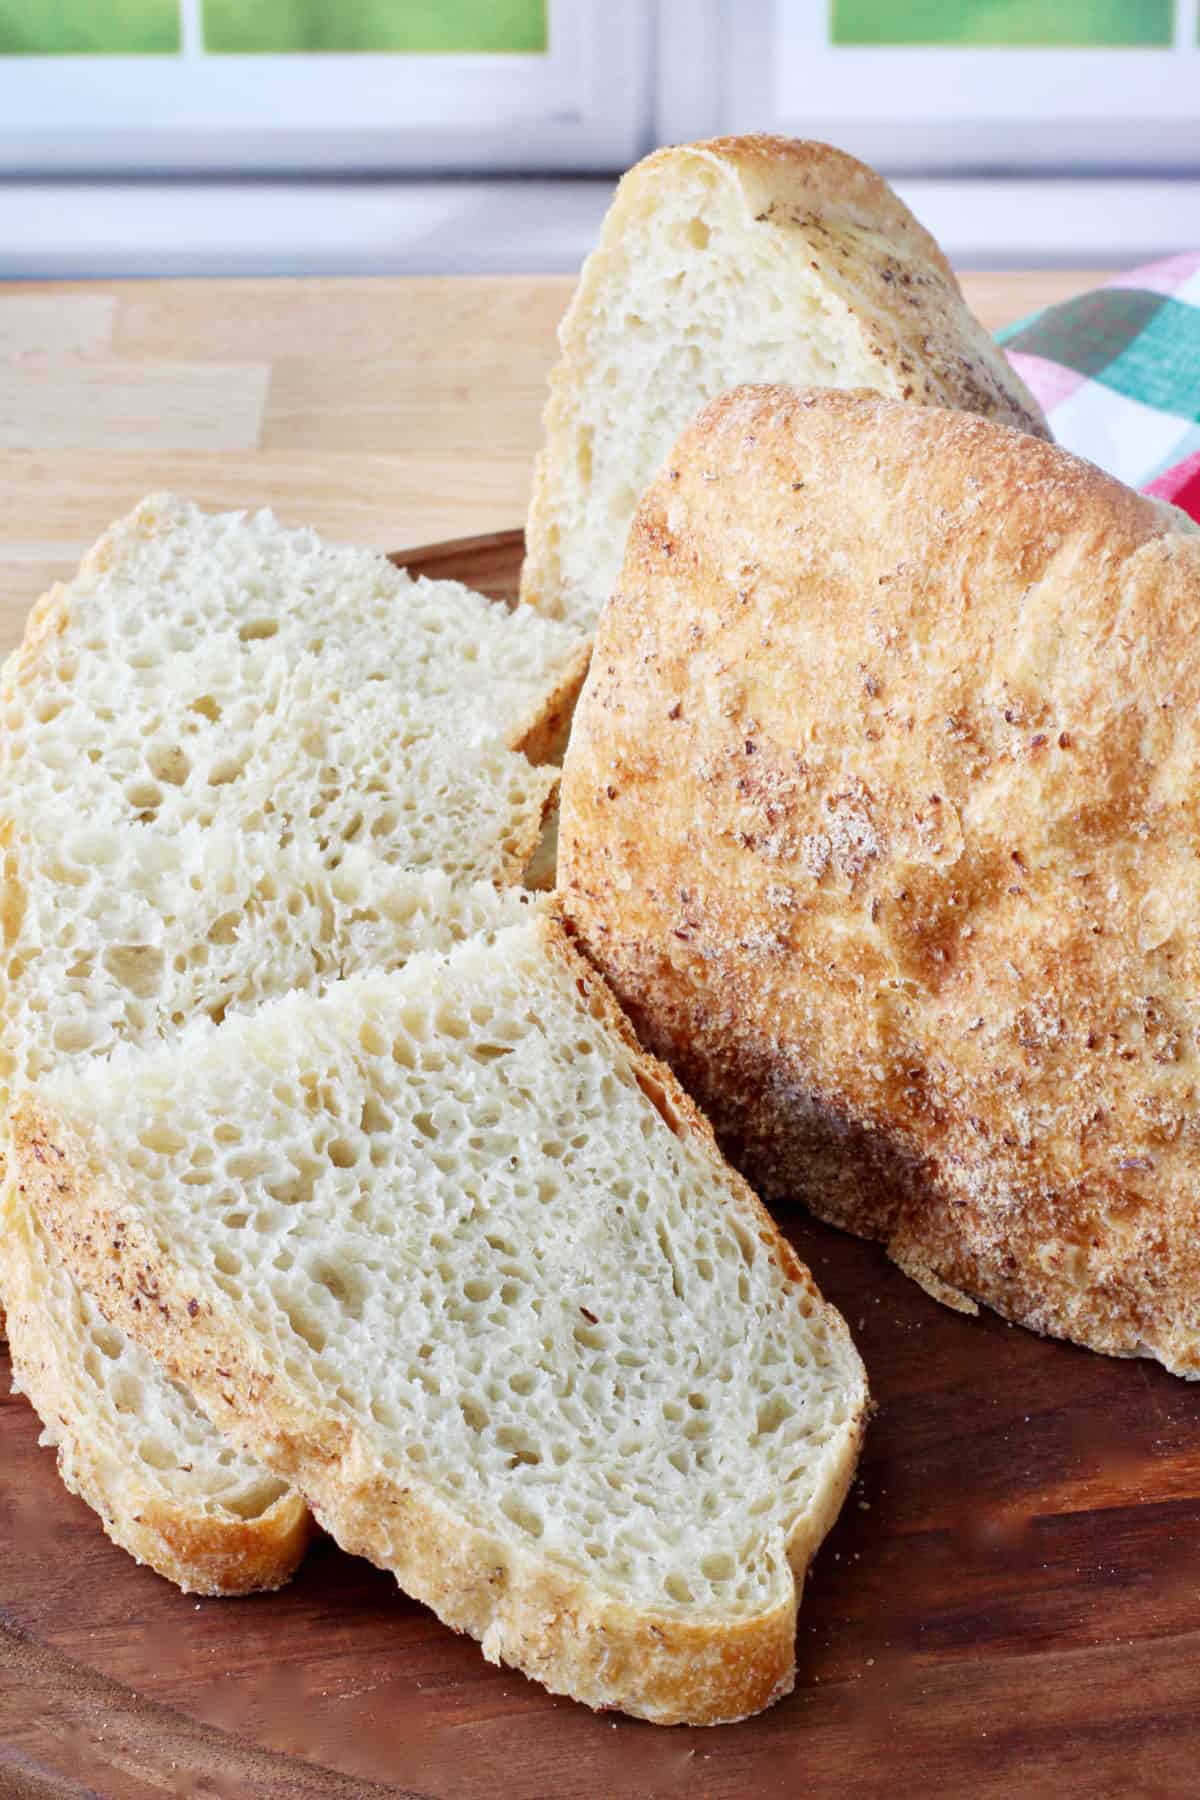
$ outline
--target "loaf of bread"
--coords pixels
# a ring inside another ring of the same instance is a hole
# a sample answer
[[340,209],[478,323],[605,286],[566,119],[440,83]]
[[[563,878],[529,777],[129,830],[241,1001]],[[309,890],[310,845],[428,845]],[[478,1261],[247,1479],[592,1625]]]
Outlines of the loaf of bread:
[[603,985],[548,916],[384,975],[367,975],[183,1032],[176,1045],[55,1071],[17,1102],[12,1120],[19,1179],[78,1280],[229,1435],[308,1496],[319,1519],[347,1550],[371,1557],[453,1626],[556,1691],[661,1722],[735,1720],[792,1687],[797,1596],[807,1565],[838,1510],[854,1468],[868,1396],[849,1333],[749,1190],[720,1159],[710,1130],[667,1071],[643,1053]]
[[[11,1086],[52,1066],[171,1036],[197,1012],[213,1017],[365,967],[397,968],[415,948],[444,946],[520,913],[522,902],[474,879],[516,880],[536,843],[558,776],[522,753],[554,738],[587,654],[568,628],[497,607],[453,583],[412,582],[380,557],[324,546],[309,533],[284,531],[268,515],[209,517],[167,496],[144,502],[91,553],[75,580],[40,604],[0,683],[0,821],[4,955],[0,988],[0,1122]],[[77,1295],[10,1188],[4,1196],[0,1273],[16,1377],[41,1415],[65,1480],[97,1509],[113,1539],[187,1589],[226,1593],[285,1580],[308,1536],[305,1508],[223,1440]]]
[[979,413],[1041,436],[1050,435],[1039,407],[962,299],[956,280],[939,247],[880,177],[853,158],[824,144],[750,135],[658,151],[625,175],[561,329],[561,359],[553,372],[528,524],[522,596],[540,609],[591,629],[617,578],[636,501],[680,431],[707,402],[737,383],[770,381],[875,390],[887,396]]
[[1178,1373],[1200,1374],[1199,1184],[1195,1157],[1200,874],[1200,537],[1181,516],[1051,446],[986,420],[872,397],[772,387],[737,390],[716,401],[682,437],[639,507],[617,592],[599,634],[564,771],[559,874],[563,905],[651,1047],[670,1060],[709,1111],[729,1151],[769,1197],[803,1200],[824,1219],[887,1242],[894,1259],[936,1294],[1114,1354],[1153,1356]]

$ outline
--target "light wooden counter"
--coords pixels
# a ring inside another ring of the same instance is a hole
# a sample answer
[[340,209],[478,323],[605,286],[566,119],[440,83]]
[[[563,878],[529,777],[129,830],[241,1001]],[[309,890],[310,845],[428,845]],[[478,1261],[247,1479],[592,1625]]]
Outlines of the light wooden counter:
[[[556,325],[572,288],[569,277],[416,279],[144,281],[0,285],[0,652],[17,640],[26,608],[51,580],[66,575],[101,529],[147,491],[169,486],[210,507],[269,504],[286,520],[387,550],[521,523]],[[984,322],[992,328],[1095,283],[1097,276],[1073,271],[966,275],[963,287]]]

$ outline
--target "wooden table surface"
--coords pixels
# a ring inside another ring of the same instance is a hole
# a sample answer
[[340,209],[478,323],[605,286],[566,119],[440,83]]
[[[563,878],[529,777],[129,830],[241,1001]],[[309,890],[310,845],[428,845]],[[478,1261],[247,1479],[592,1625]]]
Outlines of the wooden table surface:
[[[392,549],[521,524],[555,329],[572,287],[569,277],[523,278],[141,281],[0,285],[0,653],[16,642],[25,610],[50,581],[67,574],[99,531],[145,492],[167,486],[211,507],[269,504],[286,520],[379,548]],[[993,328],[1096,282],[1092,273],[1046,272],[965,275],[963,285],[982,321]]]

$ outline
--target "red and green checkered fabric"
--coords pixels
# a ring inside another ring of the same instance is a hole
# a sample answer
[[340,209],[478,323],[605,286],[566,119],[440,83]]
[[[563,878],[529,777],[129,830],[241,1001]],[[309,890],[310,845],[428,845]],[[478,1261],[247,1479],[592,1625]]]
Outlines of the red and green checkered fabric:
[[1192,252],[1131,271],[1097,289],[1032,316],[997,334],[1012,362],[1042,404],[1058,442],[1132,485],[1166,498],[1200,520],[1200,252]]

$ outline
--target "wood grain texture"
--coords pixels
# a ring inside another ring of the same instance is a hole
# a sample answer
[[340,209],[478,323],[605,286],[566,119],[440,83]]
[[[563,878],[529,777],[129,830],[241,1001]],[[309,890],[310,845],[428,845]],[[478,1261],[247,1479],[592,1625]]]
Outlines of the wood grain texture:
[[524,553],[524,533],[519,530],[484,534],[439,542],[408,551],[392,553],[391,560],[415,575],[434,580],[450,579],[458,581],[493,599],[502,600],[511,608],[516,605],[519,593],[520,571]]
[[5,369],[6,407],[0,418],[0,450],[23,450],[30,447],[30,414],[37,413],[39,444],[49,451],[90,451],[101,454],[127,437],[147,451],[169,450],[182,439],[195,449],[212,453],[254,448],[260,438],[269,371],[266,364],[250,362],[194,364],[169,361],[94,359],[82,355],[51,370],[35,355]]
[[[282,1594],[221,1602],[189,1600],[107,1543],[90,1511],[61,1488],[26,1403],[8,1394],[7,1361],[0,1361],[0,1794],[313,1799],[385,1792],[431,1796],[668,1795],[970,1793],[975,1796],[1170,1795],[1193,1791],[1200,1750],[1200,1537],[1200,1392],[1143,1363],[1117,1363],[1004,1326],[946,1313],[867,1246],[792,1214],[785,1228],[855,1332],[878,1402],[857,1487],[812,1573],[801,1611],[797,1693],[756,1721],[709,1731],[669,1730],[593,1714],[485,1661],[377,1571],[322,1542]],[[101,456],[47,450],[32,412],[28,451],[0,458],[5,527],[0,554],[0,628],[7,648],[44,579],[67,572],[100,528],[148,488],[170,484],[214,506],[269,501],[284,517],[379,546],[427,542],[399,560],[512,598],[521,551],[518,531],[458,546],[428,543],[519,519],[533,444],[507,413],[502,344],[476,403],[495,428],[491,447],[477,456],[441,455],[434,403],[428,441],[367,455],[288,449],[218,453],[184,442],[156,451],[123,441]],[[295,329],[319,361],[350,309],[353,341],[386,345],[390,316],[410,321],[414,364],[441,308],[480,330],[491,288],[550,361],[552,329],[567,283],[417,284],[384,283],[113,284],[81,294],[114,296],[113,339],[124,361],[144,349],[158,359],[256,360]],[[993,277],[984,295],[990,323],[1089,284],[1083,275],[1035,279]],[[20,305],[54,301],[54,329],[102,358],[100,313],[63,313],[62,288],[19,292]],[[0,343],[0,395],[7,392],[6,346]]]
[[[64,578],[107,524],[151,490],[170,486],[208,507],[271,505],[286,519],[380,549],[506,528],[524,518],[546,375],[556,352],[555,329],[574,285],[568,277],[447,279],[239,280],[8,284],[0,295],[0,655],[17,641],[27,606],[54,580]],[[1093,284],[1097,277],[1081,271],[964,275],[964,290],[986,325],[994,327]]]

